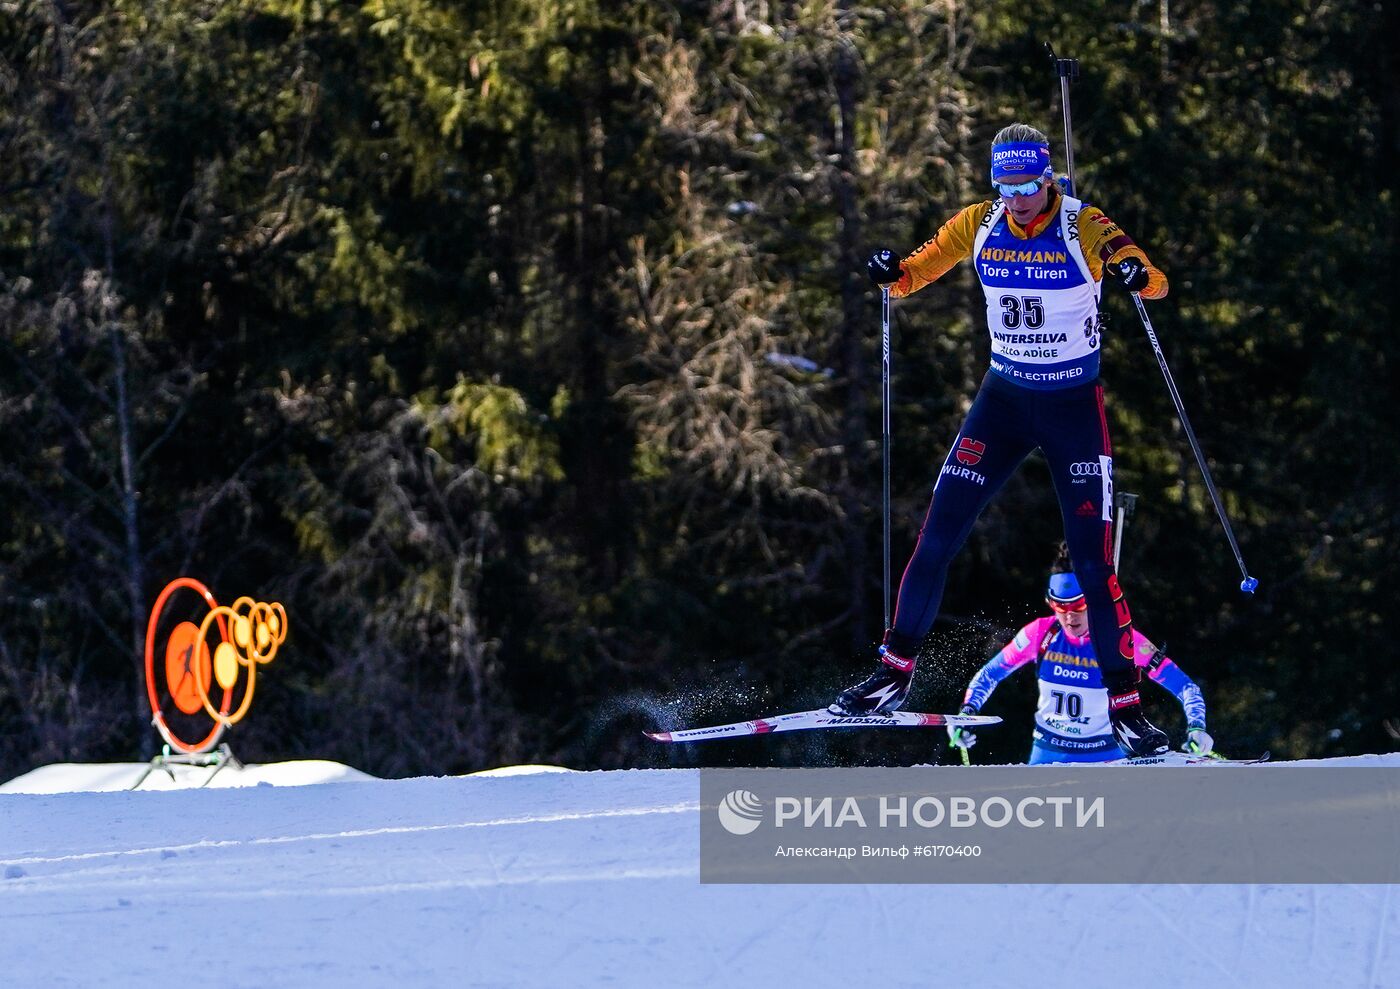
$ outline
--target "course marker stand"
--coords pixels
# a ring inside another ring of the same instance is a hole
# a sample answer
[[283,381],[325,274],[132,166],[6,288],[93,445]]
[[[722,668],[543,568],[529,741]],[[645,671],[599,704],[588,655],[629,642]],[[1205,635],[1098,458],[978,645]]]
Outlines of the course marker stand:
[[[278,602],[260,602],[244,595],[229,606],[220,605],[206,586],[192,577],[177,577],[160,592],[149,617],[145,645],[145,677],[152,722],[166,744],[132,788],[136,790],[155,769],[163,769],[175,779],[171,765],[213,767],[201,786],[206,786],[225,766],[242,767],[226,742],[220,742],[225,732],[247,715],[254,697],[257,669],[273,660],[288,634],[286,609]],[[212,722],[203,738],[186,736],[201,714]],[[182,613],[205,612],[198,622],[185,618],[166,631],[165,627]],[[158,669],[155,658],[158,641],[163,643],[163,666]],[[243,682],[240,704],[233,706],[240,678]],[[171,724],[177,710],[181,716],[179,728]],[[218,707],[210,692],[218,687]]]

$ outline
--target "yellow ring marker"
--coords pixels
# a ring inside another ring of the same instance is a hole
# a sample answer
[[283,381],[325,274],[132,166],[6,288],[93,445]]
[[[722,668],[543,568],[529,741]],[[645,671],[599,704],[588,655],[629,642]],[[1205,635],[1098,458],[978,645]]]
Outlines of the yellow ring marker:
[[237,652],[232,645],[225,641],[220,643],[216,649],[213,657],[214,675],[220,686],[226,690],[232,689],[237,680],[239,664]]
[[233,630],[234,640],[240,648],[246,650],[252,639],[251,634],[250,623],[247,617],[240,615],[236,615],[233,622]]

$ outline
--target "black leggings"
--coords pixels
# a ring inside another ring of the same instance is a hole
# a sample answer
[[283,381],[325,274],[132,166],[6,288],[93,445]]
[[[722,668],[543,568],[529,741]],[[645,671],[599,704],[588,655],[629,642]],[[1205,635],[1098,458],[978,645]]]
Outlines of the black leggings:
[[1133,664],[1131,617],[1112,564],[1112,461],[1102,386],[1095,382],[1058,390],[1031,390],[988,373],[941,469],[923,527],[900,584],[896,612],[888,644],[897,655],[914,656],[938,613],[950,562],[965,541],[977,517],[1027,455],[1039,446],[1051,469],[1073,567],[1086,598],[1091,638],[1101,669],[1109,673],[1129,670]]

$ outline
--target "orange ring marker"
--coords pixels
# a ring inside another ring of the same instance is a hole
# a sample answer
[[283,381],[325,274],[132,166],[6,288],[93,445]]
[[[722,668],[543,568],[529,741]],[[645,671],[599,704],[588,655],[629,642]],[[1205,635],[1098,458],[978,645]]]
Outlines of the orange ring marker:
[[[227,725],[218,718],[208,735],[198,742],[187,742],[175,735],[165,721],[157,694],[154,655],[155,638],[161,614],[174,593],[182,589],[187,589],[199,595],[212,610],[219,607],[212,594],[204,584],[192,578],[180,577],[167,584],[158,597],[152,609],[148,622],[144,652],[147,693],[152,713],[152,722],[170,747],[189,753],[207,752],[215,746]],[[189,671],[195,674],[192,678],[184,679],[185,658],[177,651],[174,658],[179,667],[176,672],[177,691],[170,681],[172,658],[169,642],[166,653],[166,683],[177,706],[187,713],[186,706],[194,702],[196,711],[202,702],[199,688],[200,676],[208,651],[206,642],[199,636],[198,654],[194,652],[195,639],[182,640],[190,648]],[[232,702],[232,690],[224,690],[219,713],[226,714]],[[227,640],[228,634],[225,620],[219,617],[220,635]],[[189,691],[190,685],[195,689],[192,695]]]

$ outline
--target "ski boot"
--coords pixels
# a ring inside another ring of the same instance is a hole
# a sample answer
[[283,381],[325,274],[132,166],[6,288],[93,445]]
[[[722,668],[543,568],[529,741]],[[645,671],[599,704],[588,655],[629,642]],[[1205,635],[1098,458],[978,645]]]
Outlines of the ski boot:
[[1171,748],[1167,736],[1148,721],[1142,709],[1138,689],[1140,671],[1135,667],[1131,670],[1112,673],[1104,671],[1103,680],[1108,693],[1109,718],[1115,740],[1131,759],[1165,753]]
[[909,692],[917,659],[900,657],[885,645],[879,648],[879,659],[875,671],[863,681],[841,692],[828,709],[833,714],[845,716],[860,716],[893,712],[903,704]]

